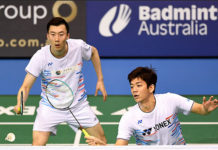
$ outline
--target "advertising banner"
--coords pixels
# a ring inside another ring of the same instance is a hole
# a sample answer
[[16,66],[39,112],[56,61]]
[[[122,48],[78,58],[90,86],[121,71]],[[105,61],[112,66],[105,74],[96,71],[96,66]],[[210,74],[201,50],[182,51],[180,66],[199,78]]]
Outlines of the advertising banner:
[[45,45],[46,39],[46,26],[49,20],[53,17],[64,17],[69,24],[70,28],[70,37],[75,38],[86,40],[86,2],[77,0],[65,0],[60,1],[56,0],[7,0],[1,0],[0,5],[0,57],[2,58],[4,57],[9,58],[30,57],[40,48]]
[[217,44],[218,34],[218,1],[198,1],[194,0],[184,1],[163,1],[147,0],[131,1],[127,0],[115,1],[99,1],[87,1],[87,39],[88,43],[91,43],[99,49],[100,56],[107,57],[218,57],[218,48]]

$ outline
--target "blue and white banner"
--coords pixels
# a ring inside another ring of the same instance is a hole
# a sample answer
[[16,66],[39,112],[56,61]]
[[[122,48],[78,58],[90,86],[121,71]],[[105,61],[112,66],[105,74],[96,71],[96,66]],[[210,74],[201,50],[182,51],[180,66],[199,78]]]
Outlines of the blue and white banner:
[[143,1],[87,1],[87,42],[99,48],[100,56],[107,57],[218,57],[218,48],[217,44],[218,36],[218,1],[198,1],[194,0],[186,1],[150,1],[147,0]]

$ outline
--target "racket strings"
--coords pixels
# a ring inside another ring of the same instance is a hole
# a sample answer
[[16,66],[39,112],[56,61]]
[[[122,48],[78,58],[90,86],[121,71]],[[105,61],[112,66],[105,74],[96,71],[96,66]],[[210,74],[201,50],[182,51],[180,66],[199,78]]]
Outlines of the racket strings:
[[61,81],[57,80],[54,80],[50,82],[47,86],[46,90],[46,94],[47,98],[52,105],[56,108],[60,109],[64,109],[69,108],[73,101],[73,94],[70,88],[66,84]]
[[46,87],[46,96],[49,103],[54,107],[61,110],[69,110],[72,115],[78,124],[79,125],[79,129],[85,134],[83,135],[89,136],[89,135],[81,125],[73,113],[70,109],[70,107],[73,102],[74,96],[72,91],[70,87],[64,82],[60,80],[56,79],[55,79],[51,81],[50,81]]

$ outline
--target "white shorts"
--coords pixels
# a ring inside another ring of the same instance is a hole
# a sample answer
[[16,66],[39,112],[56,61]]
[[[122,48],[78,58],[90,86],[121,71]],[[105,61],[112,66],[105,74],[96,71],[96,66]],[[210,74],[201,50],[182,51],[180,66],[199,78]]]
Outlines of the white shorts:
[[[78,124],[72,115],[69,110],[60,110],[52,108],[51,108],[48,106],[41,104],[40,105],[37,110],[37,115],[34,123],[33,130],[34,131],[46,131],[50,132],[54,135],[56,135],[57,127],[60,123],[66,122],[75,132],[78,130],[79,126]],[[71,110],[76,118],[79,122],[83,128],[87,128],[95,126],[99,121],[89,105],[88,102],[84,102],[84,103]]]

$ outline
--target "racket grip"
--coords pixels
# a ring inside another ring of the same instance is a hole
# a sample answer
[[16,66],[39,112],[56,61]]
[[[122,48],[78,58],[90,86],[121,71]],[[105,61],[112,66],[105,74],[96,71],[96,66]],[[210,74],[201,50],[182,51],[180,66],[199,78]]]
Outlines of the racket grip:
[[86,130],[84,129],[82,129],[83,134],[86,136],[90,136]]
[[18,113],[16,114],[20,114],[21,110],[20,106],[19,108],[18,106]]

